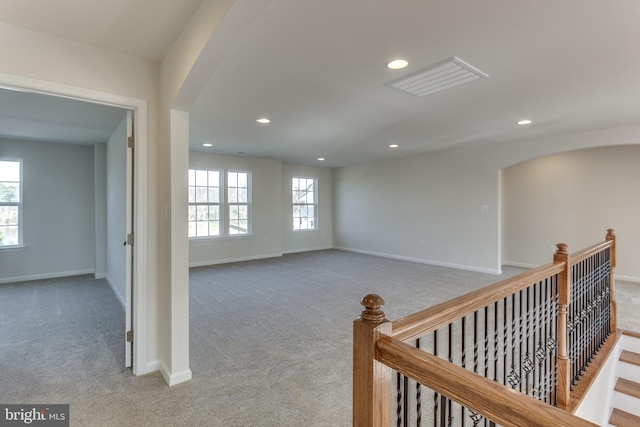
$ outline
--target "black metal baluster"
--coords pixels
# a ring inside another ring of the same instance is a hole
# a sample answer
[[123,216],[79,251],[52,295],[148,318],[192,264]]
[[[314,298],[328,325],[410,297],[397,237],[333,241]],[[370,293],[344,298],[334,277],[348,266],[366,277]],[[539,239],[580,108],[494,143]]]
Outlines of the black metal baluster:
[[507,319],[508,313],[508,309],[507,305],[508,299],[504,298],[502,301],[503,305],[503,333],[502,340],[503,338],[502,353],[502,359],[503,369],[502,384],[506,386],[508,382],[507,371],[508,367],[507,358],[508,334],[508,323]]
[[409,405],[409,378],[405,376],[404,378],[403,385],[403,427],[409,427],[410,420]]
[[[439,395],[438,393],[434,391],[434,398],[433,413],[434,427],[438,427],[438,409]],[[437,330],[433,332],[433,352],[434,356],[435,356],[439,355],[438,354],[437,331]]]
[[[416,427],[420,427],[421,425],[421,384],[418,382],[416,382]],[[416,340],[416,348],[420,350],[420,338],[419,338],[417,339]]]
[[401,427],[403,418],[402,415],[402,386],[401,388],[402,380],[402,374],[398,373],[396,375],[396,426]]
[[498,313],[499,313],[497,300],[494,304],[494,355],[493,359],[494,369],[494,381],[498,381],[498,353],[499,349],[498,332]]

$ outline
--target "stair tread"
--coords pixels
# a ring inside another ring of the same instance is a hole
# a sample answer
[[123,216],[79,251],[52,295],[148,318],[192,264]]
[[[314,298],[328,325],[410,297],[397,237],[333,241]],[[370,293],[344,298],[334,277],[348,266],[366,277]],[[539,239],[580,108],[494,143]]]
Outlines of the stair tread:
[[615,387],[615,391],[629,395],[640,399],[640,383],[635,382],[624,378],[618,378]]
[[618,427],[636,427],[640,425],[640,417],[621,410],[616,408],[614,408],[611,415],[609,420],[609,424]]
[[640,366],[640,355],[639,353],[631,352],[633,351],[624,350],[621,355],[619,360],[623,362],[629,363],[631,364]]

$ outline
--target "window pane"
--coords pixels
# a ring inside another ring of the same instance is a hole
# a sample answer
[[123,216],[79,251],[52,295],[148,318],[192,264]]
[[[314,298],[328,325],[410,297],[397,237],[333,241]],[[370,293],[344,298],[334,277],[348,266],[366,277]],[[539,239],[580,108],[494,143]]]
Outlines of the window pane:
[[238,218],[243,219],[248,219],[248,207],[245,205],[241,205],[239,206],[238,207]]
[[0,206],[0,225],[7,225],[18,226],[18,206]]
[[195,170],[191,169],[188,172],[188,185],[190,186],[194,186],[196,185],[195,180]]
[[195,224],[197,224],[196,229],[196,235],[199,237],[204,237],[208,236],[208,222],[206,221],[199,221]]
[[198,186],[207,186],[208,184],[208,172],[205,170],[196,170],[195,175],[196,173],[195,180],[195,185]]
[[240,188],[238,191],[238,202],[245,203],[248,201],[247,196],[248,196],[246,188]]
[[4,226],[0,225],[0,246],[16,246],[19,244],[18,231],[18,226]]
[[194,222],[189,222],[188,225],[188,237],[196,237],[196,223]]
[[238,181],[237,173],[233,172],[229,172],[228,175],[227,187],[237,187]]
[[0,181],[5,181],[20,182],[20,161],[10,161],[4,160],[6,161],[0,161]]
[[197,217],[196,216],[196,206],[189,206],[188,209],[188,221],[196,221]]
[[195,190],[195,199],[196,203],[207,203],[207,198],[208,194],[207,187],[196,187]]
[[204,205],[206,206],[197,206],[196,211],[197,221],[205,221],[209,219],[208,214],[208,210],[209,212],[208,206]]
[[238,192],[237,188],[229,188],[228,193],[228,202],[230,203],[234,203],[238,202]]
[[208,185],[210,186],[219,187],[219,171],[208,171]]
[[219,236],[220,234],[220,230],[219,221],[209,221],[209,236]]
[[15,203],[20,203],[20,183],[0,182],[0,202]]
[[209,187],[208,190],[208,202],[211,203],[219,203],[219,187]]
[[212,220],[219,220],[219,206],[209,206],[209,219]]
[[196,199],[196,196],[195,187],[189,187],[188,190],[188,202],[191,203],[195,203]]
[[237,186],[246,188],[247,186],[247,173],[238,173],[237,175],[238,177],[237,182]]

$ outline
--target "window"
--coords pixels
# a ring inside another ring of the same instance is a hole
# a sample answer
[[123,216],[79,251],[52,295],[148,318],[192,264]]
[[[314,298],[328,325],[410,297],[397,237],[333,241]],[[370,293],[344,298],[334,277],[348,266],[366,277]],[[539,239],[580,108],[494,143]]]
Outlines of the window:
[[248,172],[241,172],[231,171],[227,173],[227,193],[228,215],[228,235],[245,235],[249,234],[249,229],[250,225],[249,218],[250,184],[250,176]]
[[[188,238],[196,238],[246,235],[250,234],[250,182],[251,176],[249,172],[233,171],[226,172],[226,183],[223,182],[224,172],[217,170],[190,169],[188,177]],[[223,188],[227,188],[225,192],[221,192]]]
[[292,194],[293,216],[293,230],[313,230],[317,229],[316,213],[317,211],[317,182],[315,178],[297,177],[292,177]]
[[22,197],[21,174],[21,160],[0,160],[0,248],[18,246],[22,245]]
[[221,231],[220,204],[220,195],[221,191],[220,180],[220,171],[214,170],[206,170],[190,169],[188,177],[188,210],[188,234],[190,238],[220,236]]

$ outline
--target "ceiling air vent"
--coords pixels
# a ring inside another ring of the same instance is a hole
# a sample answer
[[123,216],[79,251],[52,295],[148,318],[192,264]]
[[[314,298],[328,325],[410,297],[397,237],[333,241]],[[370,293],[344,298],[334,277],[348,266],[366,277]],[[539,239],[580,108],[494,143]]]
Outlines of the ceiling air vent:
[[453,57],[416,72],[408,76],[386,83],[386,85],[411,94],[419,96],[426,96],[447,89],[481,78],[488,78],[488,74],[485,73],[456,57]]

